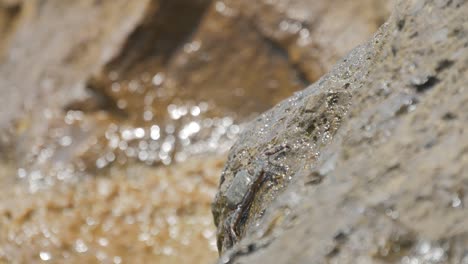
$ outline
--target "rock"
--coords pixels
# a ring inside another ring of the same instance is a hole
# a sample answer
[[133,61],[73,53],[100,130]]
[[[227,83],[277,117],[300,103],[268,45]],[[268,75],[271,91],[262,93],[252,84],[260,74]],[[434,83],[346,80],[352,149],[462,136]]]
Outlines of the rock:
[[[318,79],[342,56],[377,30],[387,15],[387,1],[379,0],[329,0],[257,1],[164,0],[124,1],[78,0],[71,2],[52,0],[0,0],[0,103],[2,107],[0,114],[0,224],[3,228],[0,232],[0,262],[48,260],[58,262],[142,262],[171,263],[208,262],[215,259],[214,230],[209,209],[226,151],[243,128],[243,123]],[[265,174],[263,158],[279,159],[289,147],[269,149],[259,156],[258,166],[238,174],[237,183],[228,192],[230,206],[243,212],[253,194],[251,190],[259,188],[272,172],[285,173],[283,166],[269,167]]]
[[[467,93],[468,77],[468,4],[464,1],[443,1],[415,0],[411,1],[398,1],[391,17],[368,43],[357,48],[339,62],[331,72],[306,89],[285,100],[250,123],[231,150],[213,207],[213,211],[218,229],[218,248],[223,253],[219,263],[410,263],[462,263],[467,260],[466,254],[467,232],[465,203],[468,179]],[[254,189],[255,195],[245,202],[242,213],[228,206],[227,195],[238,170],[262,169],[266,180]],[[264,161],[260,169],[257,164],[259,158]],[[270,151],[279,148],[284,150],[278,153]]]
[[15,159],[21,162],[28,158],[31,149],[42,145],[52,125],[51,117],[63,116],[63,106],[73,100],[83,97],[83,83],[89,75],[107,63],[120,47],[134,26],[139,23],[148,1],[129,2],[125,1],[112,2],[84,0],[66,4],[55,1],[15,1],[9,0],[0,2],[0,24],[0,33],[2,37],[0,44],[0,91],[3,95],[0,99],[2,110],[0,114],[0,157],[9,153],[9,159]]

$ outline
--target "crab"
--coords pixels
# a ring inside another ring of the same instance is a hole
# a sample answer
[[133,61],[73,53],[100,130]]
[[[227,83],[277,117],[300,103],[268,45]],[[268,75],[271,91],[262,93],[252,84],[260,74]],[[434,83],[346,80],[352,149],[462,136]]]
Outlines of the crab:
[[252,173],[245,169],[237,171],[230,186],[226,192],[226,197],[227,205],[230,210],[223,225],[223,232],[228,240],[226,245],[230,247],[239,241],[242,230],[240,230],[242,225],[246,220],[255,197],[258,192],[267,181],[271,181],[273,176],[284,174],[286,167],[271,160],[272,157],[276,157],[290,149],[289,145],[284,144],[271,148],[264,152],[252,162],[254,168]]

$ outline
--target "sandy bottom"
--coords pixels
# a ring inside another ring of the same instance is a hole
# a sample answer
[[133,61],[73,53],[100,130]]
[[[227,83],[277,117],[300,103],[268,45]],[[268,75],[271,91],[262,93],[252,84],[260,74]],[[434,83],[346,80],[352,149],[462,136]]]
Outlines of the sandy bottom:
[[135,165],[124,169],[115,168],[108,172],[112,176],[92,177],[85,177],[74,183],[62,183],[31,193],[23,182],[4,185],[0,197],[0,263],[191,263],[213,263],[217,256],[215,241],[215,230],[210,210],[211,202],[215,194],[225,156],[212,156],[192,158],[183,163],[157,168],[140,165]]

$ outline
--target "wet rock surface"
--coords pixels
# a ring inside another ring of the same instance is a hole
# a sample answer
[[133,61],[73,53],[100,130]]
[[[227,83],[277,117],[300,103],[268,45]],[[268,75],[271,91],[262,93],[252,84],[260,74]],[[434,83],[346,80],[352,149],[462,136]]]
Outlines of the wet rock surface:
[[[169,263],[206,263],[217,259],[214,224],[209,210],[226,152],[242,130],[245,122],[318,79],[342,56],[377,30],[387,15],[387,1],[315,1],[310,0],[278,1],[211,1],[207,0],[115,1],[84,0],[69,2],[57,0],[36,1],[0,0],[0,227],[0,262],[105,263],[144,262]],[[277,164],[291,147],[272,148],[260,153],[257,167],[244,170],[237,179],[245,187],[230,189],[230,207],[234,208],[241,204],[248,206],[242,193],[261,188],[272,172],[263,173],[265,156]],[[290,167],[276,166],[275,175],[286,174]],[[246,174],[252,182],[243,181]]]
[[[331,72],[306,89],[285,100],[250,123],[230,152],[213,209],[218,231],[218,247],[223,253],[220,263],[463,263],[467,262],[466,187],[468,172],[467,102],[468,68],[468,3],[464,1],[441,1],[415,0],[397,2],[395,10],[388,21],[367,44],[357,48],[339,62]],[[236,188],[240,190],[248,189],[236,207],[230,206],[232,184],[246,184],[238,179],[239,171],[260,171],[253,180],[263,178],[258,185]]]

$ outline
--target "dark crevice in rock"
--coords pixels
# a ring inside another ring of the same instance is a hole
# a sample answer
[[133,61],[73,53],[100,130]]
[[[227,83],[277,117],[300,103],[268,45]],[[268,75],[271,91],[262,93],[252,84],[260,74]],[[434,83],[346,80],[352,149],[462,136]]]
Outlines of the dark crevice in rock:
[[0,8],[4,9],[5,12],[10,20],[9,19],[10,24],[6,24],[5,28],[7,28],[7,26],[11,24],[12,21],[11,18],[15,18],[21,11],[22,7],[22,5],[18,3],[17,4],[5,6],[0,7]]
[[[272,38],[264,34],[259,30],[257,28],[256,32],[261,36],[263,40],[272,51],[281,56],[287,61],[289,62],[290,67],[294,72],[296,75],[296,77],[303,87],[305,87],[311,84],[311,83],[316,80],[309,80],[309,79],[306,72],[302,70],[300,65],[292,60],[286,47],[283,46],[283,44]],[[256,28],[255,25],[254,28]]]
[[253,253],[268,247],[271,242],[271,240],[266,240],[268,241],[263,241],[259,243],[258,242],[250,243],[237,250],[226,253],[222,258],[222,263],[227,264],[232,264],[237,263],[236,260],[240,257],[246,256]]
[[16,3],[9,5],[0,2],[0,58],[4,49],[7,45],[9,40],[10,35],[14,32],[23,6],[21,3]]
[[122,49],[122,53],[109,64],[108,68],[120,72],[131,71],[131,67],[137,63],[150,62],[156,60],[163,65],[168,63],[174,53],[186,39],[188,39],[198,26],[205,13],[210,5],[211,0],[198,0],[194,1],[186,0],[165,0],[158,4],[155,2],[150,5],[143,21],[129,37]]
[[404,19],[400,19],[399,21],[398,19],[397,26],[398,30],[400,31],[404,28],[406,20]]
[[413,87],[415,87],[416,91],[420,93],[424,92],[430,89],[441,81],[441,80],[434,76],[429,76],[423,83],[419,84],[413,84]]
[[313,172],[309,175],[308,175],[306,180],[304,184],[307,185],[316,185],[320,184],[323,180],[324,179],[324,175],[323,175],[318,172]]
[[441,61],[440,61],[436,69],[436,72],[440,73],[441,72],[451,67],[455,62],[451,60],[446,59]]
[[448,121],[453,120],[457,118],[457,115],[456,114],[451,112],[449,112],[445,113],[442,117],[442,118],[444,121]]
[[164,69],[183,44],[192,36],[193,32],[197,30],[199,24],[210,5],[211,0],[198,0],[194,1],[182,0],[165,0],[160,2],[154,1],[149,4],[141,24],[134,29],[120,50],[120,53],[111,61],[106,65],[103,71],[91,77],[87,82],[86,87],[90,97],[83,101],[76,101],[66,107],[65,110],[81,110],[85,112],[93,112],[98,110],[102,110],[107,112],[115,117],[122,118],[129,118],[131,110],[125,110],[118,107],[118,98],[112,94],[111,87],[112,82],[111,73],[115,73],[119,80],[128,78],[132,79],[136,73],[142,72],[142,68],[153,73]]

